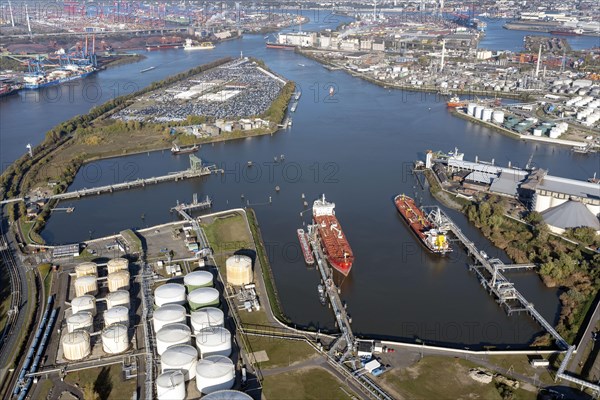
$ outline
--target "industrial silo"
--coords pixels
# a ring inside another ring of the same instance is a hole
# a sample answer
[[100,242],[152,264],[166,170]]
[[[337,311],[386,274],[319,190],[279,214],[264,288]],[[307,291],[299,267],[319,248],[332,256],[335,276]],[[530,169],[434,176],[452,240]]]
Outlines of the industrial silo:
[[503,111],[499,110],[495,110],[492,114],[492,122],[497,123],[495,124],[500,124],[504,123],[504,121],[505,115]]
[[88,332],[83,330],[77,330],[75,331],[64,335],[61,342],[63,350],[64,358],[71,361],[76,361],[81,360],[86,357],[91,353],[90,336]]
[[207,287],[203,287],[194,290],[188,294],[188,302],[191,310],[196,310],[203,307],[212,306],[218,306],[220,303],[220,299],[219,301],[220,294],[218,290],[213,288]]
[[67,324],[67,329],[69,333],[82,329],[91,332],[93,329],[93,317],[91,312],[87,311],[80,311],[82,312],[75,313],[66,318]]
[[184,285],[180,284],[172,283],[168,283],[159,287],[154,291],[155,303],[158,307],[168,304],[178,304],[182,305],[186,303],[186,291]]
[[484,107],[479,105],[475,107],[474,114],[475,112],[474,116],[475,118],[480,119],[482,118]]
[[94,317],[96,314],[96,300],[94,296],[90,295],[85,295],[73,298],[71,301],[71,305],[73,313],[78,313],[83,311],[87,311],[91,312]]
[[105,328],[113,324],[120,323],[126,326],[129,326],[129,309],[124,306],[116,306],[109,309],[104,312],[104,318]]
[[242,255],[235,255],[226,259],[226,269],[227,283],[234,286],[242,286],[253,282],[252,261],[250,257]]
[[472,116],[474,116],[475,112],[476,104],[474,103],[468,103],[467,108],[467,113]]
[[192,345],[176,345],[169,348],[160,356],[161,366],[161,372],[165,372],[173,370],[181,370],[183,373],[186,381],[194,378],[196,374],[195,368],[198,360],[198,352]]
[[130,275],[128,271],[118,271],[108,275],[108,286],[110,293],[118,290],[129,290]]
[[83,277],[76,278],[74,283],[75,289],[76,297],[82,296],[87,294],[96,295],[98,290],[97,282],[97,278],[94,276],[81,276]]
[[486,122],[491,120],[493,110],[489,108],[484,108],[482,112],[482,117],[481,119]]
[[212,355],[230,356],[232,349],[231,333],[225,327],[211,327],[200,330],[196,335],[196,345],[200,353],[202,358]]
[[102,344],[104,352],[110,354],[118,354],[124,352],[129,348],[128,328],[126,325],[118,323],[120,324],[114,324],[104,328],[101,334]]
[[213,392],[202,397],[202,400],[252,400],[252,397],[245,393],[240,391],[232,390],[221,390],[219,391]]
[[195,311],[191,312],[191,323],[194,333],[197,334],[201,330],[208,327],[224,327],[224,315],[223,311],[218,308],[212,307],[206,307]]
[[184,284],[189,292],[201,287],[213,287],[213,275],[208,271],[195,271],[188,274],[184,277]]
[[97,276],[97,264],[92,262],[85,262],[79,264],[75,266],[75,271],[77,279],[78,278],[84,276]]
[[117,290],[110,293],[106,296],[107,310],[117,306],[123,306],[129,308],[130,306],[130,296],[128,291],[124,290]]
[[184,400],[186,397],[185,378],[183,372],[177,370],[173,370],[161,374],[156,378],[157,400]]
[[153,316],[153,324],[155,332],[157,332],[164,326],[168,324],[177,323],[186,323],[186,309],[182,305],[176,304],[169,304],[158,308],[154,311]]
[[114,258],[116,259],[112,259],[107,262],[107,268],[108,274],[111,274],[120,271],[127,271],[129,266],[129,262],[127,259],[123,258]]
[[217,391],[232,388],[235,382],[235,368],[232,360],[224,356],[215,355],[213,356],[208,356],[198,360],[196,367],[196,384],[198,391],[204,394],[208,394]]
[[156,334],[156,342],[158,355],[161,355],[171,346],[182,344],[191,344],[191,330],[185,323],[171,323],[163,326]]

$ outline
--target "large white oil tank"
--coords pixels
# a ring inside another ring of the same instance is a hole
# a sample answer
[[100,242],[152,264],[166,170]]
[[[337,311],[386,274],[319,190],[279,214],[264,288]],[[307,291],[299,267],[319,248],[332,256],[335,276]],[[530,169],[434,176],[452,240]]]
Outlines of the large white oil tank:
[[475,109],[475,115],[474,113],[475,118],[480,119],[482,118],[484,107],[482,106],[476,106]]
[[191,323],[194,333],[197,334],[201,330],[208,327],[224,327],[224,315],[223,311],[218,308],[212,307],[206,307],[195,311],[191,312]]
[[211,272],[207,271],[194,271],[184,276],[184,284],[190,292],[197,288],[204,287],[213,287],[213,276]]
[[85,295],[73,298],[71,301],[71,305],[73,313],[78,313],[83,311],[87,311],[91,312],[94,317],[96,314],[96,300],[94,296],[90,295]]
[[161,372],[165,372],[173,370],[181,370],[183,373],[186,381],[194,378],[196,374],[196,369],[195,369],[198,359],[198,352],[192,345],[176,345],[167,349],[160,357],[161,365]]
[[186,310],[184,306],[177,304],[168,304],[163,306],[156,309],[153,314],[153,324],[155,332],[158,332],[163,327],[168,324],[177,323],[186,323]]
[[94,276],[81,276],[83,277],[76,278],[74,283],[75,289],[76,297],[82,296],[87,294],[96,295],[98,290],[97,282],[97,278]]
[[489,108],[485,108],[482,112],[482,120],[485,121],[490,121],[491,119],[493,110]]
[[183,373],[177,370],[173,370],[161,374],[156,378],[157,398],[159,400],[184,400],[186,397],[185,378]]
[[469,115],[474,116],[476,105],[475,103],[468,103],[467,108],[467,112]]
[[110,293],[118,290],[129,290],[130,275],[128,271],[118,271],[108,275],[108,286]]
[[213,355],[215,356],[210,356],[204,357],[197,362],[196,369],[196,384],[198,391],[204,394],[208,394],[219,390],[230,389],[233,387],[235,380],[235,368],[232,360],[224,356]]
[[202,400],[252,400],[252,397],[245,393],[240,391],[232,390],[221,390],[206,395],[202,397]]
[[106,327],[113,324],[120,323],[125,324],[123,325],[129,326],[129,310],[127,307],[120,305],[122,306],[116,306],[109,309],[104,312],[104,322]]
[[218,290],[213,288],[207,287],[202,287],[192,291],[188,296],[188,300],[191,310],[196,310],[203,307],[212,306],[218,306],[220,302],[219,298],[220,294]]
[[116,259],[112,259],[107,262],[107,268],[108,274],[124,270],[125,271],[127,271],[129,266],[129,262],[127,259],[123,258],[114,258]]
[[97,276],[97,264],[92,262],[85,262],[79,264],[75,266],[75,271],[77,279],[78,278],[84,276]]
[[163,326],[156,334],[157,351],[160,356],[171,346],[182,344],[191,344],[191,330],[185,323],[171,323]]
[[116,354],[124,352],[129,348],[128,329],[126,325],[120,323],[114,324],[104,328],[101,334],[102,344],[104,352],[111,354]]
[[212,355],[230,356],[232,349],[231,333],[225,327],[211,327],[200,330],[196,335],[196,345],[201,354],[202,358]]
[[532,134],[533,132],[533,136],[540,137],[541,137],[543,132],[542,129],[536,128],[534,128]]
[[130,296],[128,291],[122,290],[117,290],[110,293],[106,296],[107,310],[117,306],[124,306],[128,308],[130,307]]
[[84,330],[77,330],[75,331],[64,335],[61,342],[65,359],[73,361],[81,360],[86,357],[91,353],[90,336],[88,332]]
[[234,286],[240,286],[252,283],[253,282],[252,261],[250,257],[242,255],[235,255],[226,259],[226,267],[227,283]]
[[182,305],[186,303],[186,291],[184,285],[180,284],[172,283],[168,283],[159,287],[154,291],[155,303],[158,307],[168,304],[180,304]]
[[499,110],[495,110],[492,114],[492,122],[499,124],[502,124],[504,121],[505,116],[504,111]]
[[71,315],[66,319],[67,323],[67,329],[69,333],[73,332],[80,329],[86,330],[90,333],[93,329],[93,317],[91,312],[87,311],[82,311]]

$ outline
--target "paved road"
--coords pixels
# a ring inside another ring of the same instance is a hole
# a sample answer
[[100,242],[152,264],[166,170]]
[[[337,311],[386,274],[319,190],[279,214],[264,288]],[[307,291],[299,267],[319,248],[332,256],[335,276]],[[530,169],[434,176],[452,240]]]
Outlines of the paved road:
[[591,343],[593,344],[592,337],[592,332],[594,332],[598,323],[600,319],[600,302],[598,302],[591,317],[588,325],[585,330],[580,342],[577,348],[577,352],[572,359],[567,369],[572,372],[574,372],[579,369],[582,364],[586,361],[583,359],[586,347]]

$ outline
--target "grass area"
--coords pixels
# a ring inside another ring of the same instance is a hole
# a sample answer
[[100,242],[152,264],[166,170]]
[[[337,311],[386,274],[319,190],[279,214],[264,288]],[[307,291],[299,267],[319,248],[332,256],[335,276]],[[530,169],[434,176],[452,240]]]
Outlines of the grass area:
[[[493,382],[488,384],[479,383],[468,376],[469,369],[477,366],[469,361],[459,359],[433,356],[424,358],[409,368],[399,369],[393,369],[381,376],[380,380],[403,397],[413,400],[446,399],[472,399],[503,400]],[[514,392],[514,399],[531,400],[536,399],[536,394],[519,389]]]
[[53,386],[53,382],[49,379],[45,379],[38,383],[39,390],[38,388],[37,395],[38,395],[40,399],[46,399],[54,385]]
[[0,333],[4,328],[6,323],[6,319],[8,311],[10,307],[11,299],[11,292],[10,277],[9,273],[5,270],[5,266],[0,260],[0,269],[3,273],[0,273]]
[[21,231],[25,240],[27,244],[39,244],[44,243],[43,239],[39,235],[34,228],[37,221],[33,220],[34,221],[27,221],[20,219],[18,223],[20,224]]
[[137,387],[135,379],[123,380],[122,375],[122,370],[121,365],[118,364],[100,368],[90,369],[69,373],[65,379],[68,383],[75,384],[82,388],[90,384],[101,400],[118,400],[131,398]]
[[120,234],[124,239],[130,248],[130,253],[134,253],[140,254],[143,249],[141,240],[137,234],[131,229],[126,229],[128,230],[121,231]]
[[317,400],[326,399],[347,399],[352,397],[348,395],[354,393],[329,372],[319,368],[311,368],[282,374],[267,376],[263,382],[263,388],[264,394],[267,399],[298,399],[309,400],[313,399]]
[[[501,356],[488,356],[487,358],[491,363],[507,370],[511,368],[516,373],[532,377],[538,374],[538,379],[544,383],[551,384],[554,382],[554,378],[548,370],[548,369],[541,367],[535,368],[530,365],[528,356],[524,355],[503,355]],[[545,356],[543,357],[547,359],[549,357]]]
[[259,363],[260,367],[264,369],[286,366],[290,365],[296,362],[302,361],[317,355],[317,353],[311,346],[304,342],[300,341],[289,340],[267,337],[247,335],[247,342],[250,347],[249,351],[256,352],[263,350],[266,352],[269,359],[268,361]]
[[46,297],[50,294],[51,284],[52,286],[53,275],[51,269],[52,265],[49,263],[43,263],[38,266],[38,270],[39,274],[44,286],[44,292],[46,296]]
[[233,254],[235,251],[246,248],[247,249],[252,247],[252,239],[249,234],[243,215],[237,213],[215,218],[213,222],[209,224],[201,224],[204,230],[208,240],[215,254],[222,254],[220,253]]

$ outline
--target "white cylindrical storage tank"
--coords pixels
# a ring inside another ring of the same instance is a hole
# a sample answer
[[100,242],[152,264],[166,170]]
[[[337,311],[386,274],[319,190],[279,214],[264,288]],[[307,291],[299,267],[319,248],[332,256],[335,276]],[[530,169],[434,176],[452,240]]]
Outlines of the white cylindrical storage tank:
[[474,116],[476,105],[475,103],[468,103],[467,108],[467,112],[469,115]]
[[201,287],[213,287],[213,275],[208,271],[195,271],[188,274],[184,277],[184,284],[187,288],[189,292]]
[[110,293],[106,296],[107,310],[117,306],[123,306],[129,308],[130,306],[130,296],[128,291],[122,290],[117,290]]
[[171,346],[182,344],[191,344],[191,330],[185,323],[171,323],[163,326],[156,334],[157,351],[160,356]]
[[74,284],[75,288],[76,298],[87,294],[96,295],[98,290],[97,282],[97,278],[94,276],[81,276],[83,277],[76,278]]
[[505,115],[503,111],[497,110],[496,110],[492,112],[492,120],[494,123],[501,124],[504,122]]
[[489,108],[485,108],[482,112],[482,120],[485,121],[490,121],[491,119],[493,110]]
[[83,311],[87,311],[91,312],[94,317],[96,314],[96,300],[94,296],[90,295],[85,295],[73,298],[71,301],[71,305],[73,313],[78,313]]
[[126,326],[129,326],[129,310],[127,307],[120,305],[122,306],[116,306],[111,308],[104,312],[104,318],[105,328],[112,324],[121,323]]
[[161,374],[156,378],[157,398],[159,400],[185,400],[186,396],[185,379],[183,372],[177,370],[173,370]]
[[101,334],[103,350],[109,354],[116,354],[124,352],[129,348],[128,328],[125,324],[117,323],[104,328]]
[[185,287],[181,284],[172,283],[168,283],[159,287],[154,291],[155,303],[158,307],[168,304],[180,304],[182,305],[186,303],[186,294]]
[[184,306],[177,304],[168,304],[163,306],[156,309],[153,314],[153,324],[155,332],[157,332],[165,326],[165,325],[175,323],[186,323],[186,310]]
[[107,268],[108,274],[111,274],[115,272],[122,271],[122,270],[127,271],[129,266],[129,262],[127,259],[123,258],[114,258],[116,259],[112,259],[107,262]]
[[176,345],[167,349],[161,356],[161,372],[165,372],[173,370],[181,370],[183,373],[186,381],[193,379],[196,375],[196,369],[195,369],[198,359],[198,352],[192,345]]
[[227,283],[234,286],[240,286],[248,284],[253,282],[252,261],[250,257],[242,255],[235,255],[226,259],[226,267]]
[[533,136],[540,137],[542,136],[542,129],[535,128],[537,129],[533,129]]
[[191,312],[191,323],[194,333],[197,334],[201,330],[208,327],[224,327],[224,315],[223,311],[218,308],[212,307],[206,307],[195,311]]
[[476,106],[475,109],[475,115],[474,113],[475,118],[480,119],[482,118],[482,116],[484,108],[483,106]]
[[252,400],[252,397],[245,393],[240,391],[232,390],[221,390],[206,395],[202,397],[202,400]]
[[235,368],[232,360],[224,356],[214,355],[216,356],[209,356],[199,360],[196,366],[196,384],[198,391],[204,394],[208,394],[219,390],[230,389],[233,387],[235,380]]
[[118,271],[108,275],[108,286],[110,293],[118,290],[129,290],[130,275],[128,271]]
[[86,357],[91,353],[90,336],[88,332],[83,330],[78,330],[71,333],[68,333],[63,336],[61,343],[62,345],[64,358],[71,361],[81,360]]
[[200,330],[196,335],[196,345],[200,353],[202,358],[212,355],[219,355],[227,357],[231,356],[232,348],[231,333],[226,328],[220,327],[211,327]]
[[84,276],[97,276],[97,264],[92,262],[85,262],[79,264],[75,266],[75,271],[77,279],[78,278]]
[[188,296],[188,302],[191,310],[196,310],[203,307],[212,306],[218,306],[220,302],[219,298],[220,294],[218,290],[213,288],[207,287],[204,287],[193,290]]
[[66,319],[67,323],[67,329],[70,334],[75,331],[81,329],[90,332],[93,330],[93,317],[91,312],[87,311],[82,311],[77,313],[73,314]]

